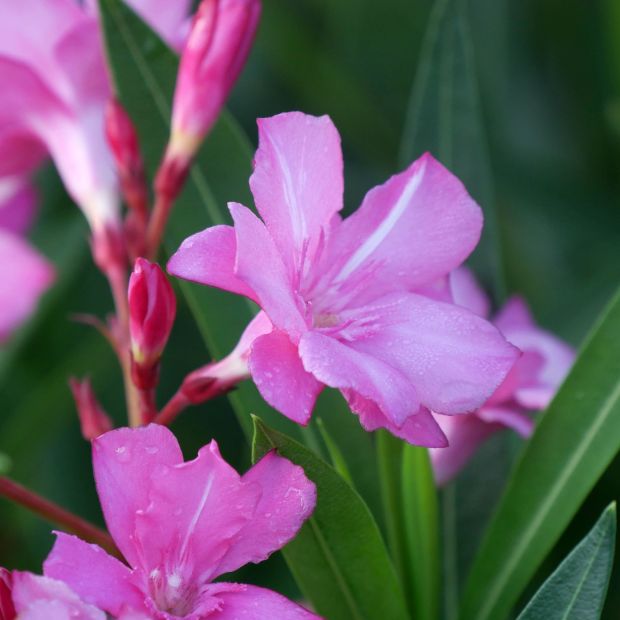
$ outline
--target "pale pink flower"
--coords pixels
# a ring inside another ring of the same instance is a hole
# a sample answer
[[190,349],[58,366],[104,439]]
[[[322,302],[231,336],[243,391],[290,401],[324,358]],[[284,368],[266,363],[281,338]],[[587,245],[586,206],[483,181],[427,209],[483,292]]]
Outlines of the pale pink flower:
[[[24,572],[14,571],[9,575],[12,583],[12,602],[14,610],[7,607],[7,615],[1,620],[12,620],[17,617],[21,620],[106,620],[106,614],[92,605],[85,603],[78,596],[67,584],[57,580]],[[18,616],[10,616],[11,611],[15,611]]]
[[[456,475],[474,453],[478,446],[493,433],[506,428],[511,428],[524,438],[529,437],[533,431],[534,424],[527,412],[546,409],[568,372],[574,359],[574,351],[566,344],[553,335],[537,326],[524,301],[518,297],[512,297],[492,320],[508,340],[522,351],[522,355],[504,381],[482,407],[473,414],[459,417],[436,416],[450,444],[447,448],[431,450],[431,456],[437,482],[442,485]],[[455,303],[467,307],[481,316],[488,316],[490,305],[488,299],[469,270],[461,268],[451,274],[451,290]]]
[[306,477],[302,469],[272,452],[241,477],[222,459],[214,441],[201,449],[193,461],[185,462],[175,436],[164,426],[151,425],[142,428],[113,430],[93,441],[93,462],[97,488],[108,528],[128,564],[107,555],[102,549],[65,534],[57,533],[57,541],[44,566],[45,575],[63,581],[85,601],[116,617],[133,618],[145,617],[161,620],[224,620],[277,618],[283,620],[311,620],[315,616],[276,593],[249,585],[213,581],[216,577],[235,570],[249,562],[260,562],[293,538],[315,506],[315,486]]
[[[95,236],[107,229],[119,229],[119,221],[116,171],[104,134],[104,110],[111,93],[104,58],[100,28],[94,9],[95,2],[89,1],[85,7],[77,0],[0,0],[0,126],[0,177],[35,168],[49,153],[54,161],[67,190],[86,216]],[[170,42],[179,48],[186,37],[190,0],[126,0],[129,4]]]
[[477,409],[504,379],[518,356],[493,325],[461,307],[439,300],[441,289],[436,284],[467,257],[479,241],[483,215],[458,179],[428,154],[368,193],[357,213],[343,220],[339,215],[343,199],[343,167],[339,136],[329,117],[314,117],[295,112],[259,120],[259,147],[250,184],[262,222],[248,209],[232,202],[229,207],[236,225],[212,227],[187,239],[169,262],[169,271],[174,275],[241,294],[259,303],[273,325],[273,331],[254,340],[249,355],[249,370],[261,394],[271,405],[302,425],[308,423],[316,398],[325,385],[340,389],[366,429],[385,428],[412,443],[429,446],[446,446],[446,439],[430,410],[453,415]]

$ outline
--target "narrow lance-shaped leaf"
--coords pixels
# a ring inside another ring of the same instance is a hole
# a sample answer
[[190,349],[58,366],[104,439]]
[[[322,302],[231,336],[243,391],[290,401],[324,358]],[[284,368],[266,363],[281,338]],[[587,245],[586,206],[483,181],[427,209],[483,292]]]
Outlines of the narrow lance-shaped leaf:
[[258,418],[254,418],[255,431],[252,460],[256,461],[269,450],[276,449],[278,453],[304,468],[305,473],[317,486],[317,505],[313,514],[295,539],[283,549],[284,556],[304,594],[312,603],[318,612],[331,620],[369,620],[379,618],[402,620],[408,618],[403,596],[378,528],[370,512],[359,495],[334,469],[303,446],[286,436],[268,427]]
[[472,259],[478,272],[492,283],[498,301],[506,294],[500,251],[499,235],[494,208],[494,194],[485,132],[483,127],[475,66],[466,0],[437,0],[430,15],[410,100],[400,154],[401,164],[405,165],[425,151],[430,151],[460,178],[482,208],[485,216],[485,225],[481,241]]
[[402,466],[401,489],[407,559],[411,583],[405,585],[406,592],[411,591],[413,617],[419,620],[433,620],[438,617],[439,607],[440,576],[438,526],[438,502],[433,473],[427,449],[404,444],[402,455]]
[[520,615],[517,620],[599,620],[603,607],[613,564],[616,528],[616,508],[614,503],[606,509],[590,532],[566,558],[549,578],[544,583]]
[[620,376],[617,369],[620,356],[620,292],[610,304],[587,340],[570,374],[540,423],[533,437],[524,449],[473,566],[464,597],[461,618],[465,620],[487,620],[505,617],[602,473],[620,449]]

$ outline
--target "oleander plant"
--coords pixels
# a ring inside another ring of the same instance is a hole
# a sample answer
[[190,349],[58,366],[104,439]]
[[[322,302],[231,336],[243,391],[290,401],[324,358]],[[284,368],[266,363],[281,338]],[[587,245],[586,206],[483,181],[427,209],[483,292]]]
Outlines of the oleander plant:
[[620,46],[620,9],[612,0],[593,7],[513,0],[198,0],[0,0],[0,620],[581,620],[616,619],[620,613],[620,568],[614,566],[620,439],[620,237]]

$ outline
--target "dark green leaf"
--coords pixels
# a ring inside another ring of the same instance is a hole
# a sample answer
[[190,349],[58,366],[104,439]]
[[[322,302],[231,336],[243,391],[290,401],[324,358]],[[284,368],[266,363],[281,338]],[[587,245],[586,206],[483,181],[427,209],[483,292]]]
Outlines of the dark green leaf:
[[618,361],[620,357],[620,292],[610,304],[584,346],[569,376],[541,421],[533,437],[524,450],[514,472],[473,566],[462,606],[462,620],[485,620],[505,617],[540,564],[598,479],[620,448],[620,377],[618,373]]
[[482,207],[485,217],[485,226],[480,244],[474,255],[477,270],[487,279],[492,280],[497,298],[503,297],[505,288],[500,251],[499,236],[493,204],[494,194],[485,134],[482,121],[476,73],[466,0],[437,0],[430,16],[411,96],[401,148],[401,162],[404,166],[425,151],[429,151],[461,179],[467,188]]
[[312,603],[318,612],[331,620],[355,620],[383,618],[394,620],[407,619],[407,614],[403,596],[378,528],[369,510],[355,490],[330,466],[300,444],[267,426],[259,418],[254,418],[253,461],[257,460],[271,449],[276,449],[278,453],[304,468],[306,474],[317,486],[318,501],[315,511],[298,535],[282,552],[304,594]]
[[440,574],[438,528],[438,500],[433,473],[427,449],[404,444],[402,451],[402,462],[401,489],[407,560],[411,582],[405,585],[406,591],[411,591],[413,617],[419,620],[434,620],[438,617],[439,607]]
[[616,511],[615,504],[611,504],[603,513],[593,528],[588,534],[545,582],[519,616],[517,620],[599,620],[602,610],[613,564],[616,528]]

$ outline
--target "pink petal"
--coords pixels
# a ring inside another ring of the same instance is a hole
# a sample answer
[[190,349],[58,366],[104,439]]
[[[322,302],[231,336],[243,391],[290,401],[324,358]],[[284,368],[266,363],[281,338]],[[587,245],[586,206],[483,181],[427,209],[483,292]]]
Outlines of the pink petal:
[[98,546],[89,544],[74,536],[56,532],[56,543],[44,563],[44,575],[66,583],[82,600],[116,616],[126,607],[140,610],[143,606],[144,595],[131,583],[131,571],[127,566],[111,556]]
[[249,523],[260,498],[261,488],[255,484],[245,484],[236,471],[221,458],[216,442],[212,442],[199,451],[197,458],[190,462],[159,466],[151,471],[148,506],[137,515],[137,543],[140,547],[140,568],[146,576],[156,569],[169,566],[184,581],[209,581],[215,573],[219,563],[228,550],[240,530]]
[[0,127],[0,150],[3,154],[3,158],[0,158],[0,176],[7,177],[21,177],[33,171],[47,156],[46,148],[38,137],[34,136],[27,127],[15,127],[13,119],[3,120],[0,113]]
[[229,207],[235,223],[237,249],[235,271],[238,277],[254,290],[261,306],[275,326],[287,332],[295,341],[307,327],[300,310],[302,302],[294,289],[292,280],[265,225],[247,208],[235,203],[230,203]]
[[106,614],[95,607],[84,602],[64,583],[60,581],[23,572],[14,571],[12,575],[13,583],[13,599],[19,620],[106,620]]
[[299,351],[305,369],[313,374],[318,381],[335,388],[353,391],[376,404],[384,416],[397,426],[401,426],[409,416],[413,415],[419,410],[419,402],[415,389],[402,373],[373,356],[357,351],[329,336],[324,335],[317,331],[311,331],[303,335],[300,342]]
[[525,300],[517,295],[509,299],[494,319],[496,326],[503,332],[509,332],[523,328],[530,328],[535,326],[535,322]]
[[228,226],[221,225],[212,227],[188,237],[181,245],[168,262],[167,269],[170,274],[183,279],[218,288],[243,295],[257,302],[256,295],[246,283],[238,278],[234,271],[236,251],[236,241],[234,228]]
[[430,455],[437,484],[442,486],[450,480],[461,470],[477,449],[488,437],[501,428],[501,426],[483,421],[475,413],[461,416],[451,416],[437,415],[436,419],[447,437],[449,446],[444,448],[430,449]]
[[247,472],[242,478],[243,483],[257,485],[262,489],[261,497],[251,521],[236,535],[229,550],[224,557],[218,569],[219,574],[233,571],[250,562],[259,563],[281,548],[293,538],[313,511],[316,503],[316,487],[306,476],[302,468],[275,454],[270,452]]
[[98,494],[108,528],[120,550],[131,566],[136,566],[139,561],[134,535],[136,526],[136,511],[146,509],[150,503],[149,493],[153,471],[159,465],[173,466],[183,462],[183,456],[177,441],[173,434],[165,427],[152,424],[146,427],[134,429],[122,428],[111,431],[93,440],[93,466]]
[[467,309],[482,317],[487,318],[490,313],[490,302],[488,297],[480,286],[472,271],[465,267],[459,267],[450,273],[450,286],[454,303]]
[[413,445],[436,448],[448,446],[446,437],[430,411],[424,407],[420,407],[416,413],[408,417],[402,425],[398,426],[385,416],[373,401],[369,400],[350,390],[344,390],[345,396],[353,412],[359,415],[361,425],[368,431],[372,431],[382,428],[388,430],[391,434],[404,440]]
[[0,342],[4,339],[35,310],[39,298],[51,284],[54,278],[54,271],[52,266],[23,240],[19,237],[10,233],[0,230],[0,264],[4,266],[0,278]]
[[518,409],[507,407],[494,407],[484,406],[476,414],[480,419],[489,424],[498,424],[504,427],[512,429],[524,438],[529,438],[533,432],[534,428],[534,423],[530,417]]
[[249,360],[249,368],[253,379],[262,396],[269,404],[294,421],[304,425],[308,423],[317,397],[324,386],[305,370],[300,359],[297,347],[283,331],[275,330],[258,338],[252,344]]
[[279,620],[320,620],[320,617],[308,611],[302,607],[292,602],[281,595],[269,590],[244,584],[243,590],[239,590],[217,593],[223,603],[221,612],[213,614],[214,620],[264,620],[268,619]]
[[412,291],[434,282],[461,264],[477,244],[482,226],[481,210],[467,193],[462,183],[430,155],[426,154],[401,173],[390,178],[386,183],[371,190],[366,196],[360,208],[337,228],[329,243],[321,268],[330,269],[337,295],[346,293],[350,304],[361,305],[397,290]]
[[298,112],[291,112],[259,120],[259,146],[255,158],[255,170],[250,180],[250,185],[258,210],[288,267],[296,271],[301,270],[302,254],[312,262],[323,229],[327,228],[334,215],[343,208],[343,165],[339,134],[328,116],[314,117]]
[[375,305],[342,313],[341,320],[351,322],[351,326],[342,330],[342,336],[350,340],[349,346],[362,353],[379,359],[401,373],[414,386],[420,403],[437,413],[454,414],[473,411],[482,405],[506,377],[518,357],[518,350],[506,341],[492,324],[461,307],[436,301],[414,294],[397,294],[386,297]]
[[16,234],[24,234],[30,226],[34,217],[36,207],[37,197],[34,188],[30,182],[26,177],[7,177],[0,180],[0,228]]

